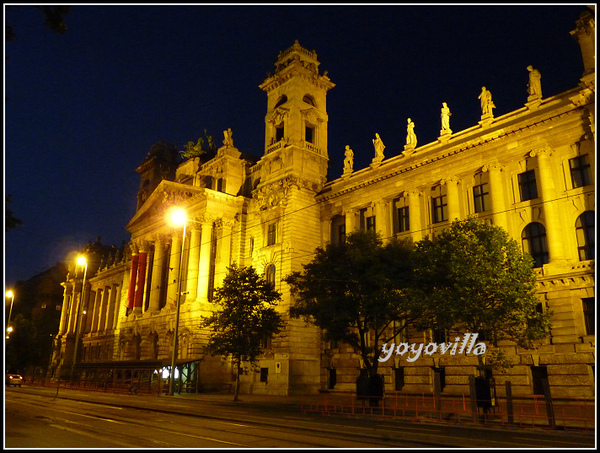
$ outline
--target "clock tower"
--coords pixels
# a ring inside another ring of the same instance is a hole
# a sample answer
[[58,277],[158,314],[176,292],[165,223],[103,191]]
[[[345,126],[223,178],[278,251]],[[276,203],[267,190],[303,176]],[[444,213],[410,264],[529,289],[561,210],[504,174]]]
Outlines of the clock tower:
[[259,87],[267,93],[267,112],[265,118],[265,145],[264,154],[257,165],[252,193],[254,207],[249,217],[250,233],[254,244],[252,260],[255,269],[261,270],[282,294],[282,301],[278,308],[284,317],[285,329],[272,339],[272,356],[261,361],[261,368],[276,371],[273,377],[265,377],[271,391],[280,394],[296,394],[316,393],[321,385],[320,355],[321,339],[319,329],[302,320],[289,317],[289,307],[294,303],[288,287],[282,280],[292,272],[301,270],[303,265],[311,259],[317,247],[321,246],[321,234],[314,234],[321,230],[320,209],[315,197],[325,185],[328,166],[326,92],[334,86],[326,74],[319,74],[319,63],[315,52],[306,49],[296,41],[289,49],[279,53],[274,72]]

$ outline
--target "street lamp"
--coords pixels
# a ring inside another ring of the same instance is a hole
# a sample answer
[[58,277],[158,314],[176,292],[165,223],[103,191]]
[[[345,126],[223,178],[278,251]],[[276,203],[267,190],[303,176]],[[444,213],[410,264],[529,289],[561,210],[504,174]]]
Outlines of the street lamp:
[[77,358],[77,354],[79,338],[80,322],[81,324],[82,313],[83,297],[85,289],[85,283],[87,271],[87,261],[84,255],[79,255],[75,263],[79,266],[84,266],[84,271],[80,296],[75,327],[75,340],[73,356],[70,379],[71,379],[71,385],[73,381],[73,375],[76,362]]
[[5,296],[11,298],[11,303],[9,313],[6,330],[6,339],[8,339],[9,335],[12,331],[12,327],[10,325],[12,310],[15,296],[13,291],[11,290],[10,290],[6,292]]
[[171,211],[170,220],[173,225],[177,227],[179,226],[183,226],[183,234],[181,243],[180,260],[177,279],[176,314],[176,318],[172,354],[168,394],[172,396],[174,393],[174,372],[177,353],[178,334],[180,313],[181,281],[181,275],[183,264],[186,229],[187,219],[185,210],[181,208],[176,208]]

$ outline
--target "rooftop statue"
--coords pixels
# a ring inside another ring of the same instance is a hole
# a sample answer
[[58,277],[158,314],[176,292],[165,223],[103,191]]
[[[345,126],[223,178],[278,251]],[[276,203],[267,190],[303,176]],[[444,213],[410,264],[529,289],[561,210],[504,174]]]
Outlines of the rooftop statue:
[[350,145],[346,145],[345,150],[345,157],[344,161],[343,174],[346,175],[352,173],[353,169],[353,159],[354,155],[353,150],[348,146]]
[[225,147],[233,147],[232,131],[231,128],[228,128],[227,130],[222,133],[224,133],[224,137],[223,144]]
[[446,102],[443,102],[442,105],[443,106],[441,110],[441,128],[442,128],[441,132],[444,133],[452,133],[452,132],[449,125],[449,118],[451,114],[449,107],[448,107]]
[[416,135],[414,131],[415,125],[413,121],[409,118],[408,117],[407,124],[407,129],[406,146],[411,147],[416,147],[417,143],[417,139]]
[[492,109],[497,107],[493,104],[491,92],[487,90],[485,86],[484,86],[481,93],[478,98],[480,100],[481,104],[482,116],[493,116],[493,112]]
[[529,74],[528,93],[530,97],[542,97],[541,82],[541,76],[540,72],[536,69],[535,70],[530,64],[527,68]]
[[376,138],[372,140],[374,145],[375,151],[375,159],[380,160],[384,159],[384,152],[385,146],[382,141],[378,133],[375,134]]

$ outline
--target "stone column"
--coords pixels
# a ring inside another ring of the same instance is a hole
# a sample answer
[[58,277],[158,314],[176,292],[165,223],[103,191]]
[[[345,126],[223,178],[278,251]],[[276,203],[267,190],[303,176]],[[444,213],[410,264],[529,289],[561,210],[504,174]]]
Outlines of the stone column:
[[102,300],[103,292],[99,287],[96,291],[96,295],[94,304],[94,308],[92,316],[92,323],[91,332],[98,332],[99,328],[99,322],[101,315]]
[[530,153],[530,157],[537,157],[541,192],[540,197],[543,203],[546,225],[546,232],[550,261],[565,260],[562,238],[563,234],[559,213],[554,201],[556,197],[556,193],[552,171],[551,160],[552,151],[547,148],[543,147]]
[[94,312],[96,292],[90,291],[88,297],[87,296],[88,301],[87,305],[85,321],[85,326],[84,333],[90,333],[92,328],[92,324]]
[[177,299],[177,281],[180,263],[181,243],[181,238],[176,231],[172,238],[172,242],[170,258],[168,283],[167,290],[167,296],[166,307],[175,307]]
[[448,204],[448,220],[451,222],[456,219],[460,218],[460,206],[458,186],[459,180],[455,177],[451,177],[444,180],[443,183],[445,183],[447,188]]
[[103,291],[103,295],[102,300],[100,312],[99,314],[98,329],[99,332],[104,332],[106,328],[106,321],[110,296],[110,287],[105,287]]
[[70,312],[67,330],[67,333],[75,333],[75,330],[77,318],[78,305],[80,300],[81,294],[81,290],[78,290],[77,283],[76,281],[73,286],[73,296],[71,302]]
[[491,206],[494,224],[501,227],[507,231],[508,231],[508,226],[506,209],[507,209],[505,200],[503,179],[501,172],[503,167],[499,163],[495,162],[496,163],[489,164],[483,167],[483,172],[488,171],[489,173],[490,190]]
[[59,330],[58,334],[61,335],[65,333],[67,324],[69,319],[69,314],[71,306],[72,300],[72,286],[65,284],[64,289],[63,301],[59,326]]
[[161,290],[165,282],[163,282],[163,271],[165,264],[165,241],[163,235],[156,235],[154,245],[154,252],[152,276],[150,290],[150,295],[149,312],[156,312],[160,310],[160,300]]
[[105,330],[108,331],[112,330],[114,325],[115,325],[113,321],[115,317],[114,313],[116,309],[116,290],[117,286],[115,283],[110,289],[110,295],[108,308],[107,313]]
[[188,266],[187,289],[187,295],[186,299],[190,301],[195,301],[197,296],[198,285],[200,250],[200,241],[201,231],[197,225],[192,225],[190,229],[189,257]]
[[408,198],[409,216],[410,230],[412,234],[413,241],[417,242],[422,239],[423,235],[423,228],[421,220],[421,213],[420,200],[421,192],[415,189],[407,191]]
[[143,300],[144,296],[145,288],[147,261],[147,250],[141,250],[138,256],[138,266],[136,282],[135,288],[134,307],[134,313],[141,314],[143,310]]
[[116,328],[118,324],[118,320],[120,316],[124,315],[124,311],[121,315],[121,310],[125,311],[125,307],[121,305],[121,300],[122,294],[121,292],[122,286],[117,284],[114,286],[114,290],[116,294],[115,297],[115,309],[113,323],[114,328]]
[[138,253],[137,249],[132,249],[132,260],[128,290],[127,301],[127,309],[132,310],[134,306],[135,294],[136,283],[138,270]]
[[221,286],[224,279],[227,273],[227,267],[230,263],[231,241],[231,233],[233,225],[232,221],[225,219],[220,219],[218,228],[217,251],[214,288],[216,288]]
[[386,215],[386,210],[387,202],[383,200],[379,200],[373,204],[373,212],[375,216],[375,223],[376,231],[380,234],[382,238],[386,238],[391,237],[391,231],[388,226],[388,222],[389,216]]
[[199,265],[197,291],[197,300],[204,302],[206,302],[208,298],[208,289],[210,269],[210,260],[212,231],[212,221],[206,221],[201,224],[201,237]]
[[356,229],[357,229],[357,214],[356,210],[352,209],[346,211],[345,215],[346,229],[346,235],[350,234],[351,233]]

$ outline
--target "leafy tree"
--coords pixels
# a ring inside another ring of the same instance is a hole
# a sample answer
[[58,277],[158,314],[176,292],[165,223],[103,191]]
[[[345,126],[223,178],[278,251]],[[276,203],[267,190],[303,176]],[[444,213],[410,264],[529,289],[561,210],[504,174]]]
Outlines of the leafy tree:
[[433,239],[426,238],[416,243],[417,265],[415,272],[416,282],[429,308],[421,319],[421,327],[450,329],[462,328],[471,333],[480,333],[494,345],[505,338],[525,347],[531,347],[532,341],[546,337],[550,327],[550,314],[537,309],[539,302],[535,293],[536,277],[531,256],[521,252],[520,246],[501,228],[476,218],[470,218],[463,220],[457,220]]
[[11,196],[6,194],[5,199],[5,231],[16,228],[18,226],[24,224],[21,220],[15,217],[12,211],[8,206],[11,201]]
[[303,265],[303,271],[290,274],[286,279],[296,300],[290,311],[291,317],[302,317],[324,330],[325,339],[343,342],[353,347],[361,357],[370,379],[376,379],[381,346],[396,336],[418,317],[420,311],[411,287],[413,244],[393,240],[384,245],[379,235],[371,232],[356,231],[349,234],[343,244],[329,244],[324,248],[317,248],[315,257],[310,263]]
[[234,264],[229,269],[222,286],[216,289],[214,302],[222,308],[208,318],[204,319],[202,325],[212,329],[208,344],[208,349],[212,354],[231,355],[237,370],[234,401],[238,401],[240,375],[242,362],[248,361],[253,365],[261,352],[261,343],[264,338],[278,332],[282,326],[281,315],[273,308],[281,299],[280,293],[251,267],[238,266]]
[[[54,33],[62,35],[66,33],[67,29],[64,19],[69,12],[71,7],[69,6],[53,5],[43,5],[34,7],[42,12],[45,20],[45,25]],[[5,42],[15,41],[16,34],[11,24],[6,24],[5,29]],[[17,7],[17,5],[6,6],[7,9],[13,9]]]

